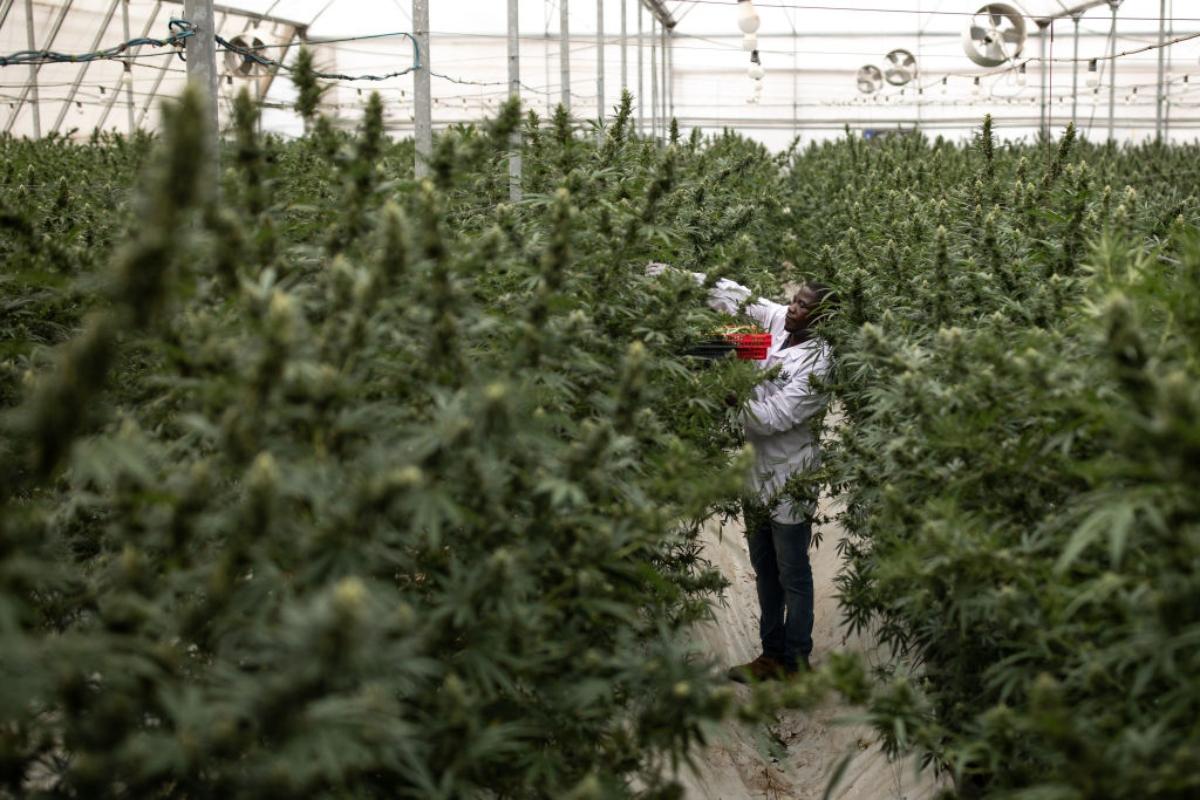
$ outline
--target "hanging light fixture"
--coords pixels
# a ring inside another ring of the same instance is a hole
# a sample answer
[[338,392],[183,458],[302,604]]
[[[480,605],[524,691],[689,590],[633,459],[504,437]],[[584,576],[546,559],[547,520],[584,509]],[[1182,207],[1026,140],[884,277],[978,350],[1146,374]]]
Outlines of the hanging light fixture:
[[739,27],[743,33],[748,34],[756,33],[760,24],[760,19],[753,5],[752,0],[738,0],[738,23]]
[[1022,63],[1018,69],[1017,80],[1017,84],[1022,87],[1027,86],[1027,67],[1026,63]]
[[946,96],[948,89],[948,76],[944,76],[941,81],[941,86],[940,91],[941,95]]
[[753,5],[752,0],[738,0],[738,25],[743,34],[743,50],[752,52],[758,49],[757,34],[760,24],[760,19]]
[[1098,61],[1097,59],[1092,59],[1089,63],[1087,79],[1087,86],[1092,87],[1097,87],[1099,84]]
[[981,96],[982,92],[981,80],[980,77],[976,76],[973,82],[972,92],[973,96],[977,97]]
[[762,66],[758,51],[756,49],[751,56],[751,65],[748,71],[748,76],[755,81],[761,81],[765,76],[765,70]]

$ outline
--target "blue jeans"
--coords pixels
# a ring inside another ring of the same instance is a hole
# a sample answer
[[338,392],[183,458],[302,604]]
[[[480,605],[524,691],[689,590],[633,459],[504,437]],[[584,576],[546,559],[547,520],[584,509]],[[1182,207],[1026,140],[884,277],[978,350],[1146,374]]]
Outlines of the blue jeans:
[[764,655],[780,660],[788,669],[795,668],[800,659],[807,660],[813,649],[812,633],[814,621],[814,585],[808,553],[812,530],[810,521],[797,524],[785,524],[770,520],[764,513],[748,538],[750,558],[755,571],[760,609],[760,635]]

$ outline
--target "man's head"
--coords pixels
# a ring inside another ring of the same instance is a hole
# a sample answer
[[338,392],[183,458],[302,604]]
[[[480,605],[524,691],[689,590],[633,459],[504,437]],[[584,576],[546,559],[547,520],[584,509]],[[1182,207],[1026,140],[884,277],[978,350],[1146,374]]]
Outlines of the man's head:
[[800,333],[808,330],[811,325],[827,314],[833,301],[831,288],[819,282],[806,282],[795,294],[790,302],[785,320],[785,329],[790,333]]

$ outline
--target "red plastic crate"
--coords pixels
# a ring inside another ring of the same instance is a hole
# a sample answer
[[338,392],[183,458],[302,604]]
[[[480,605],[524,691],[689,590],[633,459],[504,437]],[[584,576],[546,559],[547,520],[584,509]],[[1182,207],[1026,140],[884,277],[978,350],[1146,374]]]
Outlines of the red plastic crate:
[[743,360],[766,360],[771,344],[773,336],[769,333],[728,333],[723,336],[735,345],[738,359]]
[[747,348],[739,347],[736,351],[737,358],[741,360],[766,360],[768,353],[768,348],[762,347]]

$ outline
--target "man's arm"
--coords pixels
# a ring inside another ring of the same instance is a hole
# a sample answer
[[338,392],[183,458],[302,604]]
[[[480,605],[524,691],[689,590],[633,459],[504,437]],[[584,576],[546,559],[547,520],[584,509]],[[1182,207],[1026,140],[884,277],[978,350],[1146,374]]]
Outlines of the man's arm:
[[759,435],[769,435],[793,429],[810,418],[824,407],[827,399],[825,394],[812,385],[812,379],[823,380],[828,377],[831,364],[829,348],[823,344],[813,355],[811,361],[807,362],[792,375],[782,390],[762,400],[753,400],[748,404],[745,420],[747,431]]
[[[709,290],[708,305],[716,310],[731,314],[744,313],[766,330],[771,331],[774,322],[781,323],[786,311],[785,306],[760,297],[751,300],[753,294],[750,289],[731,280],[722,278]],[[672,268],[662,263],[652,263],[647,268],[647,275],[656,276]],[[690,272],[689,274],[697,284],[703,285],[706,277],[704,273]]]

